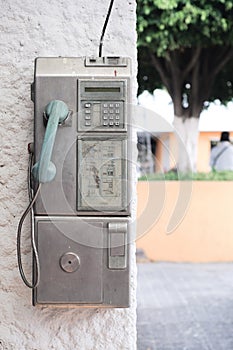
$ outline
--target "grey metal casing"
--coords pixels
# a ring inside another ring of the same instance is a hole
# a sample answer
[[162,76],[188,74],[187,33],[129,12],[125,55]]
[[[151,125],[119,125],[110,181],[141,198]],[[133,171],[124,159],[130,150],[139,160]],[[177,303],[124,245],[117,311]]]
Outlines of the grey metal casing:
[[[69,116],[64,124],[58,127],[52,158],[57,170],[55,179],[51,182],[42,185],[41,192],[36,201],[34,208],[35,217],[34,222],[35,233],[41,268],[40,285],[33,290],[33,305],[75,305],[83,307],[129,307],[129,258],[131,235],[130,223],[131,201],[131,148],[130,105],[131,62],[129,58],[37,58],[35,64],[35,77],[33,94],[35,107],[34,135],[35,155],[34,162],[38,162],[46,125],[43,116],[46,105],[52,100],[61,100],[66,103],[70,111]],[[99,164],[97,171],[102,176],[101,186],[95,188],[91,171]],[[88,149],[96,152],[100,157],[94,157],[95,164]],[[37,271],[34,266],[32,278],[36,278]],[[94,125],[88,125],[91,117]],[[107,124],[104,118],[108,114]]]

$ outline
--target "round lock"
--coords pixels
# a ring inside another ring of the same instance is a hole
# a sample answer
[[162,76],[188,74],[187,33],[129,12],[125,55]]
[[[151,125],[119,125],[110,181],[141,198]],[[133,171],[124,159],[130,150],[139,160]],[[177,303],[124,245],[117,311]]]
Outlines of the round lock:
[[74,272],[79,268],[80,264],[80,259],[77,254],[70,252],[66,252],[68,253],[63,254],[60,259],[60,265],[62,269],[66,272],[70,273]]

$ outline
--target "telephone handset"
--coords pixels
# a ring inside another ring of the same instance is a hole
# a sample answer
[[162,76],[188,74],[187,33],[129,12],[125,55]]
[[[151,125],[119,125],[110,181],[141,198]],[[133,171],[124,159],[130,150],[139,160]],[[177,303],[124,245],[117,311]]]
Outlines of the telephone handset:
[[51,160],[51,158],[57,130],[59,124],[63,123],[67,117],[69,113],[68,107],[64,102],[57,100],[52,100],[46,107],[45,111],[48,121],[41,150],[40,157],[39,161],[33,166],[32,171],[33,176],[35,180],[36,180],[40,183],[44,183],[49,182],[53,180],[56,174],[56,167]]

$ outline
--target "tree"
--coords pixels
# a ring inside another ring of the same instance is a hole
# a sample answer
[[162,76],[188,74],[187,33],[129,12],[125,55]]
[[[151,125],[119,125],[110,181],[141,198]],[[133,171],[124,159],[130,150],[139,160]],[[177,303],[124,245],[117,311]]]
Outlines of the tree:
[[210,102],[218,98],[223,104],[232,99],[233,63],[233,4],[232,0],[137,0],[137,7],[138,22],[137,23],[139,58],[139,91],[145,89],[152,91],[158,87],[164,86],[170,95],[174,105],[174,125],[183,140],[191,162],[190,164],[181,149],[179,156],[179,169],[184,172],[195,170],[197,148],[198,122],[201,111],[208,106]]

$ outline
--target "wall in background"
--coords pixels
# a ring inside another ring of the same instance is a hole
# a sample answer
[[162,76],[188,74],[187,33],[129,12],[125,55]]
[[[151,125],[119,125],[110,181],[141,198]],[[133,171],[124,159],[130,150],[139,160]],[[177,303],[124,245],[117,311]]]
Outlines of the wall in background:
[[[143,250],[146,256],[153,261],[186,262],[229,262],[233,261],[233,241],[232,228],[233,224],[232,211],[233,186],[231,181],[195,181],[188,183],[176,181],[154,181],[150,182],[138,182],[138,232],[137,247]],[[180,222],[168,235],[166,231],[172,215],[179,195],[181,195],[181,190],[186,192],[182,194],[182,198],[186,197],[189,201],[187,208],[181,208]]]

